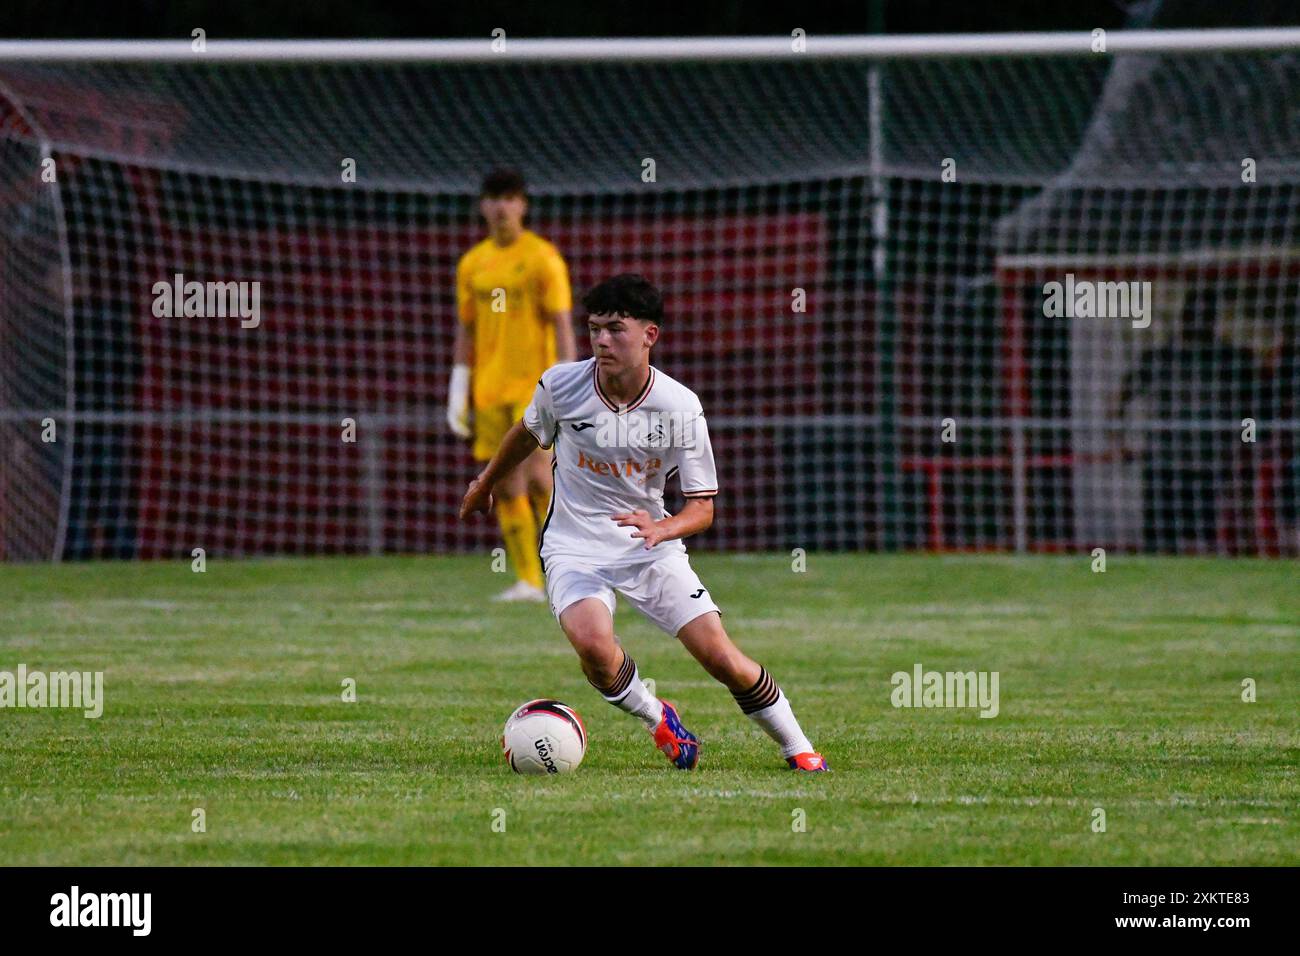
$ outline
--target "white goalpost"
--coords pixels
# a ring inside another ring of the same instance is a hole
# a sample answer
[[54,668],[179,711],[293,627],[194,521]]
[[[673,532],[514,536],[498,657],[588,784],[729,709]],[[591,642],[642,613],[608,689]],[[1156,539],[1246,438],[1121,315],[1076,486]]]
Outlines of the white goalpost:
[[[617,271],[640,271],[665,290],[669,319],[654,361],[702,395],[724,480],[717,525],[700,546],[734,550],[783,549],[1086,551],[1096,547],[1178,553],[1296,555],[1300,484],[1300,128],[1292,119],[1300,88],[1300,29],[889,37],[794,36],[684,39],[329,41],[0,41],[0,560],[226,555],[433,552],[493,547],[492,531],[453,518],[473,462],[441,423],[454,326],[454,263],[481,235],[475,189],[487,168],[517,165],[531,184],[530,224],[566,256],[576,293]],[[1074,307],[1052,315],[1049,287],[1149,289],[1149,318]],[[256,321],[231,309],[155,310],[156,285],[186,283],[258,297]]]

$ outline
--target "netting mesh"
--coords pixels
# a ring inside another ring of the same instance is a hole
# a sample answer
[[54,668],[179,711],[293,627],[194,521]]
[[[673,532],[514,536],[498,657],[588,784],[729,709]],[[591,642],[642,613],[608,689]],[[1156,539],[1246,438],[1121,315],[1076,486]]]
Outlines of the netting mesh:
[[[454,263],[482,234],[474,193],[484,168],[513,162],[527,173],[533,193],[528,224],[564,254],[577,292],[618,271],[640,271],[665,289],[669,319],[654,363],[698,391],[709,416],[723,485],[717,522],[696,547],[1053,550],[1104,547],[1229,554],[1296,553],[1299,265],[1294,233],[1300,166],[1300,61],[1291,52],[929,60],[648,64],[0,66],[0,556],[12,559],[209,554],[430,552],[494,547],[490,526],[458,524],[453,512],[474,465],[442,420],[454,325]],[[180,274],[185,282],[258,283],[260,318],[155,315],[155,286]],[[1048,314],[1047,286],[1150,282],[1149,317]],[[356,161],[356,183],[342,180],[345,159]],[[41,177],[49,155],[58,182]]]

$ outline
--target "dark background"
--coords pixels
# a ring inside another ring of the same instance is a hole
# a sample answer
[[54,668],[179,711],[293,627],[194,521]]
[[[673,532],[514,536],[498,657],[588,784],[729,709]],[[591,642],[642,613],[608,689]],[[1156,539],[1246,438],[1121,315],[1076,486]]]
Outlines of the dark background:
[[984,3],[947,0],[829,0],[825,2],[688,2],[622,3],[603,0],[563,3],[531,3],[496,0],[418,3],[377,0],[333,0],[206,3],[195,0],[130,3],[61,2],[57,0],[6,0],[0,13],[0,36],[11,38],[186,38],[194,27],[203,27],[210,38],[483,37],[499,26],[515,37],[584,36],[766,35],[788,33],[794,26],[816,33],[911,33],[1107,29],[1135,27],[1300,25],[1300,5],[1291,0],[1174,0],[1137,2],[1114,0],[998,0]]

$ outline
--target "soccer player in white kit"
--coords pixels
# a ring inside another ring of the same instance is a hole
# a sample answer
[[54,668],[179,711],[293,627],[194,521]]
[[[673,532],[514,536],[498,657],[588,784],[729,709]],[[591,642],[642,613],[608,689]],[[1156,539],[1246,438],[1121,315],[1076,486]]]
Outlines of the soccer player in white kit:
[[[713,519],[713,497],[718,491],[714,460],[701,405],[694,392],[649,365],[649,354],[660,333],[664,309],[659,291],[640,275],[622,274],[596,285],[583,299],[594,358],[552,366],[543,374],[522,419],[509,430],[491,461],[469,487],[460,510],[461,518],[492,507],[492,489],[536,448],[553,449],[554,492],[539,542],[550,606],[579,657],[586,678],[610,703],[641,720],[675,768],[690,770],[698,764],[699,742],[683,725],[675,706],[652,695],[640,679],[635,663],[615,639],[613,624],[616,592],[670,636],[675,636],[713,677],[730,689],[742,711],[778,743],[790,769],[813,772],[830,769],[801,729],[782,690],[764,668],[741,652],[723,629],[718,608],[692,568],[681,539],[709,528]],[[679,514],[668,515],[663,506],[664,485],[675,474],[686,502]]]

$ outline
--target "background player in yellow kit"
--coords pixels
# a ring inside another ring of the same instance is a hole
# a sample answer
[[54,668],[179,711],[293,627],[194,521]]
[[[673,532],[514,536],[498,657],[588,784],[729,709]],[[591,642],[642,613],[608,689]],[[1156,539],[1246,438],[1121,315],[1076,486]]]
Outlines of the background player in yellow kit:
[[[571,320],[571,288],[566,264],[554,246],[522,225],[528,206],[524,179],[516,169],[498,169],[485,176],[480,192],[480,207],[489,235],[463,255],[457,266],[458,319],[447,412],[449,426],[460,437],[473,439],[473,458],[484,463],[492,458],[506,432],[522,417],[543,371],[556,363],[576,360],[576,346]],[[508,556],[519,580],[499,596],[500,600],[545,602],[537,539],[538,527],[549,505],[552,488],[551,453],[538,449],[498,486],[497,514]]]

